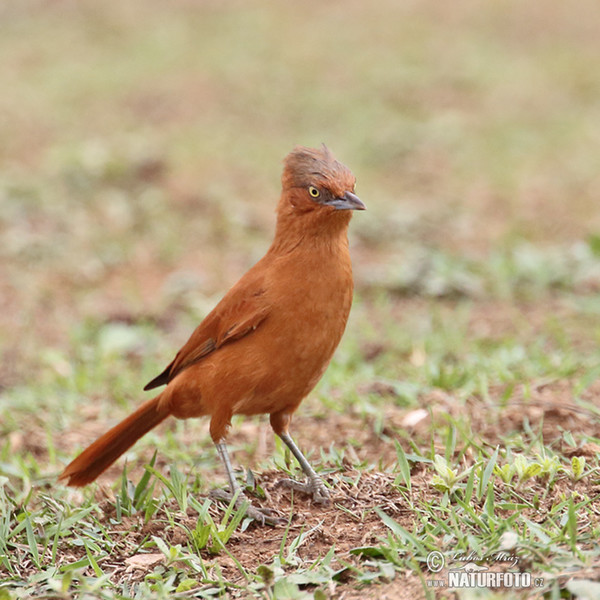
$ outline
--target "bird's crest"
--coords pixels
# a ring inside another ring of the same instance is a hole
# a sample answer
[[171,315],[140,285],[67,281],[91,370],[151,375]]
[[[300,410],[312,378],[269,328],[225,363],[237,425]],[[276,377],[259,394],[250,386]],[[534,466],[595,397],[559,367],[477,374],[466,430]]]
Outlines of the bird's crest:
[[295,147],[284,160],[284,168],[282,178],[283,188],[304,187],[317,184],[323,185],[330,189],[334,194],[341,194],[345,191],[353,188],[355,178],[351,171],[336,159],[326,145],[322,143],[321,148],[317,149],[301,146]]

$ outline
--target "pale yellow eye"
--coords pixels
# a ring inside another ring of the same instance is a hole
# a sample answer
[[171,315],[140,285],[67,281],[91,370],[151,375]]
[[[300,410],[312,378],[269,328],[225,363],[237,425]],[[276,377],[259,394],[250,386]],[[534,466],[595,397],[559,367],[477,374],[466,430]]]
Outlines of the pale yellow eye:
[[310,195],[314,198],[318,198],[320,196],[320,192],[316,187],[310,186],[309,186],[308,190]]

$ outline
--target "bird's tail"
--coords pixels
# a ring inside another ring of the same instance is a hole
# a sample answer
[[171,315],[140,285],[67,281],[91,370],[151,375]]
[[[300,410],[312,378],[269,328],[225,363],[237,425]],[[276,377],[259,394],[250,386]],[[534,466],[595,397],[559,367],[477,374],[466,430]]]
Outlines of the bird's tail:
[[67,480],[67,485],[76,486],[83,486],[93,481],[137,441],[141,437],[165,419],[169,413],[167,407],[161,407],[160,401],[160,394],[140,406],[136,411],[96,440],[69,464],[59,476],[59,480]]

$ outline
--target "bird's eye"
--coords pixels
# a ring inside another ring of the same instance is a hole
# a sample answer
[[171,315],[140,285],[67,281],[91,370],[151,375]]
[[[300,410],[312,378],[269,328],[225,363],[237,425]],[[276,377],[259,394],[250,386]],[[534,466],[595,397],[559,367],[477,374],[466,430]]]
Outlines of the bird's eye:
[[317,198],[320,196],[320,192],[316,187],[310,186],[309,186],[308,190],[311,197],[316,198]]

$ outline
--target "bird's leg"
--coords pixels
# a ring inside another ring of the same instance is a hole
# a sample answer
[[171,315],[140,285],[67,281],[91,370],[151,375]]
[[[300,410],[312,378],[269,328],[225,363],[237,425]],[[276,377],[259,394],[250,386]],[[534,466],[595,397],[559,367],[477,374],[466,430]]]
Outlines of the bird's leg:
[[278,483],[287,487],[313,495],[313,499],[316,503],[325,504],[329,502],[330,495],[328,490],[322,480],[314,470],[295,443],[287,431],[276,432],[290,450],[300,465],[308,480],[307,482],[301,483],[291,479],[280,480]]
[[230,489],[231,494],[233,495],[238,492],[241,493],[242,491],[235,477],[226,444],[223,442],[218,442],[216,446],[219,456],[224,465],[227,475],[229,481]]
[[212,490],[210,494],[212,498],[223,500],[229,503],[235,497],[235,506],[239,509],[245,507],[245,514],[262,525],[267,524],[277,524],[283,521],[274,516],[274,511],[267,509],[259,509],[252,505],[245,497],[242,489],[236,479],[231,463],[226,445],[223,441],[215,444],[228,476],[230,492],[219,489]]

